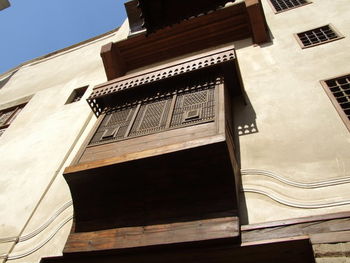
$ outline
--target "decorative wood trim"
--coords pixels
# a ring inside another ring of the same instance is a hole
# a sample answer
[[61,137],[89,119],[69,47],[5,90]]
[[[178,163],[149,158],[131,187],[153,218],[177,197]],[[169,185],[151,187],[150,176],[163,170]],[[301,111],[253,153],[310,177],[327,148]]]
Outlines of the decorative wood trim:
[[64,253],[95,251],[110,249],[120,249],[169,244],[178,243],[182,243],[215,239],[237,238],[239,234],[238,217],[224,217],[204,220],[200,220],[188,222],[182,222],[169,224],[132,227],[118,228],[100,231],[77,233],[73,233],[70,235],[63,252]]
[[94,88],[92,93],[87,100],[90,106],[97,116],[103,111],[103,105],[105,105],[104,101],[106,97],[119,92],[136,88],[155,82],[167,79],[192,72],[202,69],[234,61],[236,57],[234,48],[231,45],[229,48],[221,49],[206,53],[199,57],[195,56],[179,63],[166,66],[164,68],[137,75],[134,75],[130,77],[122,78],[99,85]]
[[199,58],[190,59],[184,62],[183,62],[157,70],[124,79],[119,80],[119,79],[99,85],[95,87],[92,93],[89,97],[89,100],[94,99],[105,96],[109,94],[136,87],[172,77],[212,66],[229,61],[235,60],[235,52],[233,48],[229,48],[229,49],[209,54],[205,54]]

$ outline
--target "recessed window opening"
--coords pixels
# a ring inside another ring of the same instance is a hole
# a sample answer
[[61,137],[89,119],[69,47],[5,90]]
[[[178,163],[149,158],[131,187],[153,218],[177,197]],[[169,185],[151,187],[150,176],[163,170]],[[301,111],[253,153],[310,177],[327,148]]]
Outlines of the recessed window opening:
[[322,44],[337,40],[343,38],[343,36],[338,32],[335,29],[332,25],[327,25],[299,33],[296,34],[297,39],[302,48],[306,48],[311,47]]
[[69,97],[66,103],[64,104],[68,104],[76,102],[81,100],[81,99],[85,93],[88,87],[89,86],[83,86],[85,87],[78,88],[74,90],[73,91]]
[[349,130],[350,132],[350,74],[342,76],[327,80],[321,81],[322,84],[327,94],[328,95],[343,121]]
[[312,3],[306,0],[269,0],[271,5],[272,6],[275,13],[278,13],[292,9],[306,5]]
[[18,105],[18,106],[7,109],[1,110],[0,113],[0,136],[1,136],[14,120],[18,115],[23,108],[24,108],[25,104],[21,104],[23,105]]

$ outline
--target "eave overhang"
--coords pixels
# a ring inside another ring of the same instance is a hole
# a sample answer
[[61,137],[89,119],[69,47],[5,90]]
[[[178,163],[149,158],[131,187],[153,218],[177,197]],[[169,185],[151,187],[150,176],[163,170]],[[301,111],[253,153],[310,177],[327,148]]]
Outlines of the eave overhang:
[[212,12],[220,8],[224,7],[226,3],[235,2],[235,0],[194,0],[190,1],[184,0],[166,0],[168,1],[160,0],[138,0],[138,7],[140,11],[141,17],[143,21],[143,27],[147,29],[147,33],[153,33],[160,29],[177,24],[185,20]]
[[203,15],[187,20],[173,26],[162,29],[152,34],[148,35],[144,32],[133,36],[121,41],[108,44],[102,47],[101,54],[108,81],[120,77],[133,70],[156,63],[209,48],[233,42],[239,40],[251,37],[254,43],[259,44],[265,43],[269,41],[269,35],[262,7],[260,0],[247,0],[244,2],[239,3],[215,11],[209,14]]

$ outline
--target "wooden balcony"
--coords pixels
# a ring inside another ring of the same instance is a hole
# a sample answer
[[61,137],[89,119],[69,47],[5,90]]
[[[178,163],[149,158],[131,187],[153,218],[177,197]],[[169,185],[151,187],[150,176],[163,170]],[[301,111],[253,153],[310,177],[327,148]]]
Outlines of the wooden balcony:
[[[65,253],[119,249],[167,244],[224,240],[239,241],[239,222],[237,208],[237,183],[239,171],[235,156],[233,139],[231,97],[242,92],[237,75],[234,50],[229,48],[225,50],[217,50],[212,53],[177,62],[162,69],[120,79],[97,86],[88,100],[99,117],[97,124],[71,166],[66,168],[64,175],[72,194],[74,209],[75,225],[65,247]],[[178,74],[171,75],[177,68]],[[163,77],[157,78],[161,71]]]

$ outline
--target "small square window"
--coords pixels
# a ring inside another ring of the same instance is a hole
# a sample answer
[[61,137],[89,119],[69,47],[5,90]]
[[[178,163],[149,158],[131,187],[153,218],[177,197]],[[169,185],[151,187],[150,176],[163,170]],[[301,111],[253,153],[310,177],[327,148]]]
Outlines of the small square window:
[[279,13],[282,12],[299,7],[312,3],[306,0],[269,0],[270,3],[275,13]]
[[343,121],[349,130],[350,132],[350,74],[346,75],[335,78],[322,81],[321,82],[322,85],[333,104],[337,110]]
[[66,103],[64,104],[68,104],[76,102],[81,100],[81,99],[85,93],[88,87],[89,86],[85,86],[85,87],[78,88],[74,90],[73,91],[69,97]]
[[322,44],[337,40],[343,38],[343,36],[338,32],[335,29],[332,25],[326,25],[321,27],[306,31],[299,33],[295,34],[298,41],[302,48],[306,48],[311,47]]
[[200,119],[200,115],[201,115],[200,109],[193,109],[195,110],[191,110],[185,111],[183,118],[183,119],[182,123],[189,122],[195,120]]
[[113,139],[117,133],[120,127],[116,127],[118,128],[106,129],[102,136],[101,140],[109,139]]

